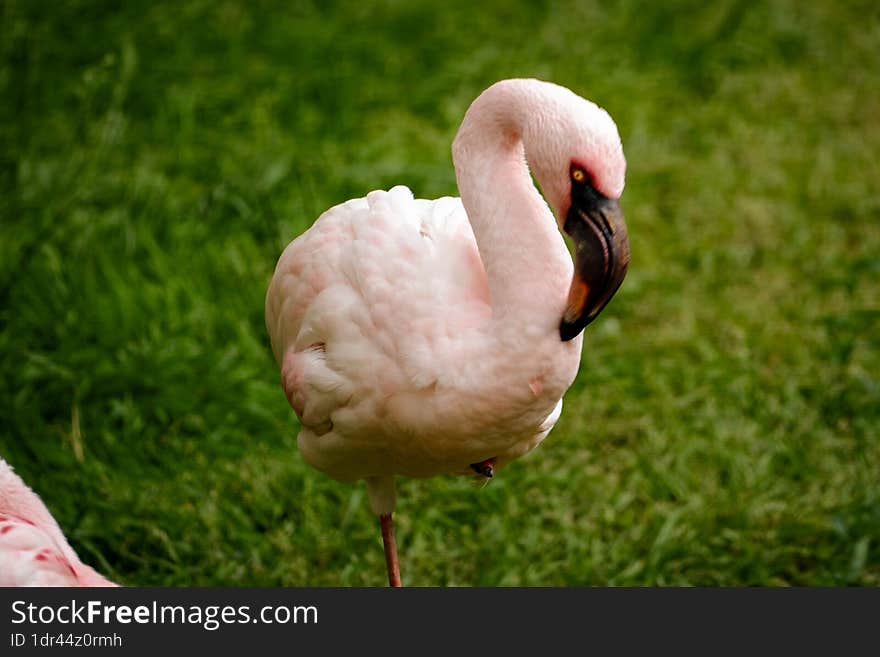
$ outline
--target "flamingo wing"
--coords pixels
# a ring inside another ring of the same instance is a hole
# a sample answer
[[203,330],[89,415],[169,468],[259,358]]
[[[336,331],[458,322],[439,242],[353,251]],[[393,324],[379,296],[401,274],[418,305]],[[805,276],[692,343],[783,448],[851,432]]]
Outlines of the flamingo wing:
[[379,190],[326,211],[309,230],[291,243],[281,256],[266,297],[266,319],[274,353],[282,371],[282,385],[304,428],[320,436],[333,429],[333,414],[379,392],[385,396],[434,386],[449,371],[443,353],[462,332],[486,322],[490,313],[488,284],[469,222],[459,199],[446,197],[433,201],[415,200],[407,187],[396,187],[387,192]]
[[111,582],[81,562],[65,538],[59,526],[37,494],[29,488],[4,460],[0,457],[0,586],[116,586]]

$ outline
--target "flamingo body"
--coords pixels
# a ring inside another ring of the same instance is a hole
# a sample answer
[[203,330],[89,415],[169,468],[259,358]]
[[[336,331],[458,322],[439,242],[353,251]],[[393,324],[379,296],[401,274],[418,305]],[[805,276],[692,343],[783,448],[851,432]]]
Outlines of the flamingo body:
[[[547,434],[559,416],[562,394],[576,374],[577,359],[570,359],[561,367],[549,367],[560,340],[531,350],[527,361],[512,362],[492,347],[493,337],[484,331],[491,317],[488,282],[461,199],[416,200],[408,188],[400,186],[334,207],[323,214],[310,230],[290,244],[281,257],[267,297],[267,315],[274,351],[281,364],[284,388],[303,425],[297,443],[309,463],[343,481],[393,474],[422,478],[448,472],[468,474],[469,464],[497,455],[500,465],[529,451]],[[499,372],[486,386],[488,371]]]
[[[623,222],[588,223],[578,212],[616,201],[622,191],[625,163],[616,127],[605,111],[560,86],[535,80],[506,80],[491,86],[470,106],[452,149],[461,198],[415,199],[405,186],[374,192],[329,209],[283,251],[266,295],[266,321],[284,392],[300,420],[299,449],[309,463],[340,481],[366,480],[374,512],[389,515],[394,505],[393,475],[425,477],[446,473],[473,475],[481,462],[492,463],[488,476],[538,446],[560,417],[563,396],[579,370],[583,329],[618,287],[629,256]],[[578,252],[578,265],[593,274],[589,285],[581,282],[559,230],[572,229],[588,246]],[[614,246],[625,247],[622,259],[612,263]],[[545,194],[543,199],[530,178],[530,167]],[[568,175],[578,169],[575,183]]]
[[117,586],[83,563],[68,543],[57,523],[36,493],[28,487],[4,460],[0,457],[0,587],[29,586]]

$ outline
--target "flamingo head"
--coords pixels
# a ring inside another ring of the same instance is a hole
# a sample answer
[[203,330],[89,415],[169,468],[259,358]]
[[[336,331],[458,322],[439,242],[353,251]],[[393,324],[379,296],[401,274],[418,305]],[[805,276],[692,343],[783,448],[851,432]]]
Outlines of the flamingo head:
[[620,138],[615,123],[606,111],[563,87],[540,82],[535,92],[540,96],[540,110],[533,120],[526,121],[523,141],[529,165],[547,201],[555,211],[560,228],[571,237],[574,245],[574,272],[565,313],[560,324],[560,336],[563,341],[571,340],[596,318],[620,286],[626,274],[630,253],[627,231],[619,201],[623,191],[626,165]]

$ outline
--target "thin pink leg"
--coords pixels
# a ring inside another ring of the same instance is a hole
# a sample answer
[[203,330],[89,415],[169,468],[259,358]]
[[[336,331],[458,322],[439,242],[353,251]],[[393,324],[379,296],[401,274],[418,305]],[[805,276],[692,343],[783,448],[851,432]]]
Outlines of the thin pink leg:
[[401,582],[396,544],[394,536],[392,518],[391,514],[380,515],[380,521],[390,587],[402,587]]

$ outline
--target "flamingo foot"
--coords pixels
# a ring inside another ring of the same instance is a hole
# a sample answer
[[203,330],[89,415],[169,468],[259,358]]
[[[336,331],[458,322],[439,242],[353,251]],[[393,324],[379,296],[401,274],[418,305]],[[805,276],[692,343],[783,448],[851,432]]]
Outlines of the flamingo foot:
[[494,470],[496,459],[496,457],[492,457],[482,462],[469,465],[477,474],[481,474],[487,478],[492,478],[494,475]]

